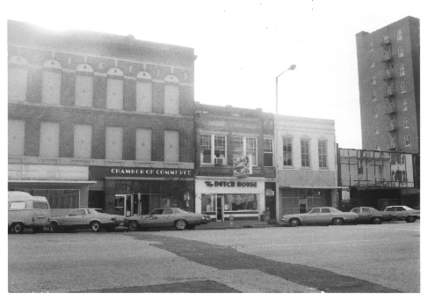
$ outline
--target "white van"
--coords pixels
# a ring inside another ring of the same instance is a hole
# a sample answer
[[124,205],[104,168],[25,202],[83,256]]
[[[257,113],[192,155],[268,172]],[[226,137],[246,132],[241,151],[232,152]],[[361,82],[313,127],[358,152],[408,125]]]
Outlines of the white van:
[[49,226],[50,208],[48,201],[45,197],[37,196],[33,196],[26,192],[14,191],[10,191],[8,194],[8,224],[9,232],[20,233],[24,232],[24,228],[32,228],[34,232],[43,231],[44,226]]

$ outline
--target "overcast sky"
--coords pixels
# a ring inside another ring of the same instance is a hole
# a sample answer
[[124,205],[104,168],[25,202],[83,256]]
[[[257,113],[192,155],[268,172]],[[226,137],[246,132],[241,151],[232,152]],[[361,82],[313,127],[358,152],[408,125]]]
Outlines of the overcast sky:
[[77,29],[126,35],[131,34],[138,39],[193,47],[197,56],[195,64],[195,100],[202,103],[262,109],[267,112],[275,112],[275,76],[294,63],[298,66],[295,70],[286,72],[279,80],[280,114],[335,119],[337,141],[340,147],[361,148],[361,133],[355,34],[360,31],[372,31],[409,15],[420,18],[423,32],[423,22],[427,13],[422,1],[406,0],[336,1],[318,0],[272,1],[254,0],[236,1],[184,1],[142,1],[90,1],[86,0],[60,1],[21,1],[17,0],[7,2],[6,18],[32,23],[50,29],[58,30]]

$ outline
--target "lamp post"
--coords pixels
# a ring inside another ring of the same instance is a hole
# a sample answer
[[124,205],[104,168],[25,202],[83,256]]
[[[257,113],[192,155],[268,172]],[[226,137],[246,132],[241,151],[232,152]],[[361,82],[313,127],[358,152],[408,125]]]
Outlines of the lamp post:
[[275,77],[275,108],[274,131],[274,143],[276,151],[275,156],[275,178],[276,176],[275,183],[275,197],[276,215],[276,219],[278,222],[280,217],[279,206],[280,201],[279,196],[279,169],[280,165],[279,160],[279,143],[278,126],[277,121],[278,123],[278,79],[285,73],[289,71],[295,70],[296,66],[295,64],[291,64],[288,68],[284,70]]

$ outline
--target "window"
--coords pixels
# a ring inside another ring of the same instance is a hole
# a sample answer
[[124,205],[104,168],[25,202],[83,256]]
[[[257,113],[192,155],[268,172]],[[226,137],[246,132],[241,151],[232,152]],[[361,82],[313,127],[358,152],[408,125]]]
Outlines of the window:
[[226,156],[226,137],[224,136],[214,136],[214,154],[215,158],[213,159],[221,159],[221,162],[218,163],[223,164],[225,163],[224,160]]
[[76,189],[36,189],[31,192],[34,196],[43,196],[47,198],[51,209],[64,208],[79,208],[80,196],[80,190]]
[[397,49],[397,53],[398,57],[403,57],[404,55],[404,51],[402,47],[398,47]]
[[11,156],[23,156],[24,154],[25,136],[25,121],[19,120],[8,120],[8,155]]
[[309,140],[305,139],[302,139],[301,142],[301,161],[302,167],[310,167],[310,159],[309,144]]
[[228,211],[255,210],[257,210],[258,204],[257,206],[258,202],[257,200],[258,196],[257,194],[225,194],[224,205],[224,211]]
[[403,102],[402,107],[403,105],[403,111],[408,111],[408,103],[407,99],[404,99]]
[[375,132],[376,135],[379,135],[379,129],[376,129]]
[[152,131],[149,129],[144,129],[140,128],[136,130],[136,160],[141,161],[151,161],[151,139]]
[[373,76],[371,80],[372,84],[372,85],[376,85],[376,76]]
[[407,90],[406,86],[406,82],[403,78],[400,82],[400,89],[401,93],[406,93]]
[[216,207],[215,196],[214,194],[202,194],[201,197],[201,209],[202,213],[206,213],[215,212]]
[[107,73],[108,76],[107,81],[107,100],[106,106],[108,109],[112,109],[123,110],[123,73],[120,69],[116,68],[111,68]]
[[405,146],[410,146],[410,137],[411,136],[407,135],[405,136],[404,137],[404,142]]
[[376,113],[375,112],[374,118],[377,119],[378,118],[378,114]]
[[320,208],[314,208],[310,210],[309,213],[313,214],[314,213],[320,213]]
[[92,133],[92,126],[88,125],[75,125],[74,128],[74,157],[81,158],[91,158]]
[[234,135],[236,136],[232,136],[232,155],[234,161],[240,160],[244,157],[248,157],[252,166],[256,166],[258,164],[257,157],[257,138],[255,137],[249,137]]
[[363,213],[370,213],[370,209],[365,207],[363,207],[362,210]]
[[321,213],[330,213],[330,209],[328,208],[322,208],[321,211]]
[[403,30],[399,29],[397,31],[397,41],[401,41],[403,37],[402,35],[402,31]]
[[370,64],[370,68],[375,68],[375,64],[376,66],[375,62],[373,62]]
[[179,135],[178,131],[165,131],[164,134],[164,161],[169,162],[178,162],[179,160]]
[[405,76],[405,67],[402,63],[402,65],[400,65],[399,72],[400,76]]
[[376,89],[375,91],[373,88],[371,98],[373,102],[377,101]]
[[353,208],[351,211],[351,212],[359,214],[358,213],[360,212],[360,208]]
[[403,127],[405,128],[409,128],[410,126],[409,125],[409,121],[410,120],[406,119],[405,118]]
[[41,157],[59,157],[59,124],[50,122],[42,122],[40,128],[40,149],[39,149]]
[[212,164],[223,165],[227,164],[226,157],[227,146],[226,141],[226,136],[221,135],[217,135],[202,134],[200,137],[200,158],[201,164]]
[[53,60],[49,60],[44,65],[45,69],[43,70],[42,81],[42,103],[57,105],[61,104],[60,103],[61,93],[61,78],[62,76],[61,71],[61,67],[59,63]]
[[12,57],[9,64],[8,73],[8,94],[9,102],[21,102],[26,101],[28,71],[27,67],[27,63],[25,59],[21,57]]
[[106,159],[115,160],[122,160],[122,155],[123,133],[123,129],[119,127],[106,127],[106,144],[105,151],[106,151],[105,155]]
[[33,208],[36,209],[49,209],[48,203],[45,202],[35,201],[33,203]]
[[205,163],[209,164],[212,163],[211,148],[211,135],[200,135],[200,159],[201,163]]
[[327,156],[328,158],[327,151],[327,140],[319,140],[318,143],[319,162],[319,167],[322,168],[327,168]]
[[283,137],[283,165],[286,166],[291,166],[293,165],[292,154],[292,138],[290,137]]
[[152,112],[152,82],[137,81],[136,86],[136,110],[140,112]]
[[272,138],[264,138],[264,166],[273,166],[273,147]]
[[93,100],[93,71],[92,67],[86,64],[81,65],[77,66],[76,74],[75,91],[75,105],[80,106],[91,107]]
[[164,109],[164,113],[167,114],[179,114],[179,90],[177,85],[166,85],[165,88]]
[[373,51],[374,49],[374,44],[372,40],[370,40],[369,43],[369,51]]

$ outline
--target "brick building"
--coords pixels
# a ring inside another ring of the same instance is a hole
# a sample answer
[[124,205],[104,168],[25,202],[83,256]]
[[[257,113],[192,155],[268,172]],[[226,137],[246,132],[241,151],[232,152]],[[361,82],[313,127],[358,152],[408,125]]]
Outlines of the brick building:
[[9,189],[27,191],[34,194],[47,196],[53,208],[96,207],[112,212],[128,214],[146,212],[153,207],[179,206],[190,210],[194,209],[194,183],[193,179],[194,163],[194,133],[193,122],[194,100],[194,51],[190,48],[141,41],[129,36],[121,36],[88,32],[51,32],[20,22],[8,21],[9,141]]
[[315,206],[332,206],[337,207],[338,190],[337,181],[337,166],[335,132],[334,121],[330,120],[285,116],[277,116],[275,120],[276,134],[275,132],[276,146],[276,157],[278,169],[277,174],[278,197],[277,198],[277,220],[284,214],[288,214],[305,212]]
[[359,79],[362,135],[362,141],[363,149],[370,150],[397,151],[419,153],[420,141],[420,53],[419,30],[419,20],[412,17],[407,17],[370,33],[362,31],[356,35]]
[[196,148],[195,169],[195,202],[196,212],[208,213],[213,218],[221,221],[231,217],[243,219],[257,219],[268,209],[274,219],[275,215],[275,171],[273,157],[273,116],[258,110],[245,109],[228,106],[224,107],[196,104],[195,115]]

